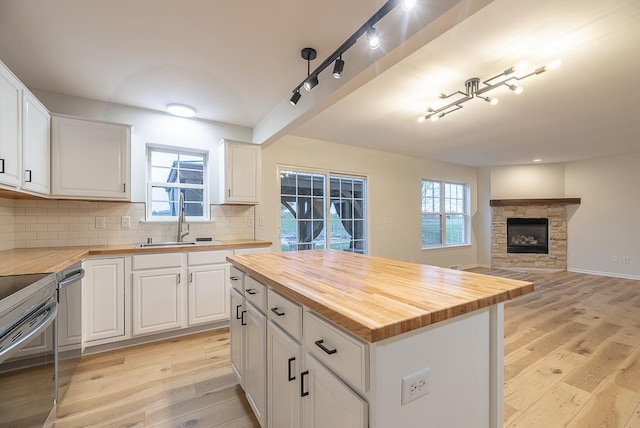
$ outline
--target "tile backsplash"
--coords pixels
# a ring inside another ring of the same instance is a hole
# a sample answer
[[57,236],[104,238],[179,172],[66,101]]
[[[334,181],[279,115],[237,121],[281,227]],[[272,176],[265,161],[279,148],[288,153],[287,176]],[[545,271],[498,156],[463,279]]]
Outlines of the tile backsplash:
[[[0,198],[0,249],[89,245],[108,245],[146,242],[149,237],[155,242],[176,240],[177,227],[175,222],[167,223],[144,222],[145,210],[145,203],[123,203],[56,200],[10,200]],[[201,237],[217,240],[254,239],[254,206],[223,206],[213,205],[211,209],[211,222],[189,222],[190,233],[184,240],[194,240]],[[122,216],[130,216],[131,224],[128,229],[121,226]],[[96,217],[104,217],[104,229],[96,228]]]

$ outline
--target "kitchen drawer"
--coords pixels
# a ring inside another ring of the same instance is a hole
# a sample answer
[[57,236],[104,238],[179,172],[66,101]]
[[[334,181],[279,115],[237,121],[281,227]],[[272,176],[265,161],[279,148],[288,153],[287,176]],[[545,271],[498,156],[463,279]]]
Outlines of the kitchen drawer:
[[230,270],[230,280],[231,286],[241,294],[244,294],[244,278],[245,276],[243,272],[231,265]]
[[132,256],[132,270],[152,269],[163,268],[182,267],[182,253],[163,253],[161,254],[156,254],[136,255]]
[[247,275],[245,275],[244,280],[244,292],[246,300],[250,302],[259,310],[263,313],[266,313],[267,301],[267,291],[266,286]]
[[230,250],[216,250],[212,251],[201,251],[189,252],[187,256],[188,264],[190,266],[213,264],[226,263],[226,257],[231,255],[234,253]]
[[305,309],[303,317],[303,334],[305,346],[310,353],[323,363],[342,379],[356,389],[366,393],[368,386],[368,345],[329,324],[318,316]]
[[284,330],[296,340],[301,341],[302,307],[296,304],[272,290],[268,288],[267,295],[268,308],[267,317]]

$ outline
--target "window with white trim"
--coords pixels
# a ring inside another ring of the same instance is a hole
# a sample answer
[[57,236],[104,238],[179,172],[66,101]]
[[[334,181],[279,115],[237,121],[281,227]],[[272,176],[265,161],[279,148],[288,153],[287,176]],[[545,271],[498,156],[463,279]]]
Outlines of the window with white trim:
[[468,218],[468,193],[466,184],[427,180],[422,180],[422,248],[462,245],[469,243]]
[[207,161],[208,153],[203,151],[179,149],[174,147],[165,147],[148,145],[147,150],[148,173],[147,180],[147,220],[165,220],[170,221],[177,220],[179,212],[179,194],[183,194],[185,214],[188,220],[209,220],[208,200]]
[[280,169],[281,196],[281,220],[280,235],[282,251],[291,251],[328,248],[360,253],[367,253],[366,212],[366,178],[327,172],[295,171]]

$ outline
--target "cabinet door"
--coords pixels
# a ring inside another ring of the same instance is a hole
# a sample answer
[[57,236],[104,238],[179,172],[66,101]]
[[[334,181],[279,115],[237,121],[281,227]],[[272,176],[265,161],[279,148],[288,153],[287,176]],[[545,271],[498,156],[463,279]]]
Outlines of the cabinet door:
[[188,305],[188,322],[189,326],[229,319],[228,285],[229,271],[229,264],[224,264],[194,267],[189,268]]
[[124,258],[88,260],[82,264],[85,271],[85,277],[82,284],[83,290],[83,318],[85,342],[97,341],[125,336],[125,287]]
[[247,311],[245,315],[246,324],[245,359],[245,390],[247,398],[261,426],[266,426],[266,406],[267,402],[266,391],[266,317],[251,304],[247,304]]
[[139,335],[169,330],[183,327],[183,314],[184,302],[182,282],[182,269],[176,268],[157,269],[132,273],[132,287],[133,335]]
[[260,151],[261,147],[258,145],[225,141],[223,143],[224,151],[224,175],[223,202],[227,203],[248,204],[255,204],[259,203],[260,190],[260,172],[261,162]]
[[72,349],[78,349],[82,342],[83,329],[82,318],[82,285],[79,283],[59,289],[59,296],[58,313],[56,319],[58,323],[58,346],[68,346]]
[[268,427],[295,428],[300,427],[300,393],[299,382],[301,345],[296,342],[272,323],[268,321],[267,332],[267,383],[268,387],[267,396],[272,398],[268,401]]
[[0,183],[11,186],[17,187],[20,183],[19,174],[20,168],[18,164],[19,160],[19,149],[21,142],[21,102],[22,86],[18,79],[0,62]]
[[130,126],[52,115],[51,123],[52,134],[51,139],[52,153],[51,164],[52,172],[51,194],[55,196],[82,197],[97,199],[108,199],[129,200],[130,191],[129,178]]
[[48,195],[50,192],[50,114],[46,109],[30,92],[25,90],[23,93],[23,123],[22,130],[23,134],[22,145],[22,163],[23,167],[22,188],[26,190]]
[[245,388],[244,382],[245,362],[244,346],[245,342],[246,311],[243,296],[234,289],[230,289],[230,296],[230,354],[231,366],[243,389]]
[[339,428],[365,428],[368,424],[368,412],[367,403],[320,363],[307,353],[305,359],[305,371],[301,374],[302,392],[306,395],[302,398],[303,404],[303,427],[308,428],[322,428],[326,427]]

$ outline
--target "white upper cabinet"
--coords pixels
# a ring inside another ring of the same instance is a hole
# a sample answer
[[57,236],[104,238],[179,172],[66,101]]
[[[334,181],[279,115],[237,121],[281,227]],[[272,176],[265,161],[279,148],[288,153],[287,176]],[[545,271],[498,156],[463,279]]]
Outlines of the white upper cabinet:
[[23,97],[22,124],[22,163],[23,167],[22,176],[22,189],[32,192],[49,195],[50,191],[50,115],[47,109],[40,102],[36,97],[27,90],[23,90]]
[[64,116],[53,115],[51,120],[52,136],[51,140],[52,154],[51,160],[52,176],[51,196],[60,197],[117,200],[130,200],[130,163],[131,129],[130,125],[125,125],[81,119]]
[[223,140],[220,145],[220,181],[217,195],[214,195],[213,202],[220,204],[243,204],[254,205],[259,203],[260,191],[261,169],[261,149],[260,145]]
[[21,140],[21,107],[22,85],[18,79],[0,62],[0,183],[12,187],[18,187],[20,184],[19,152]]

